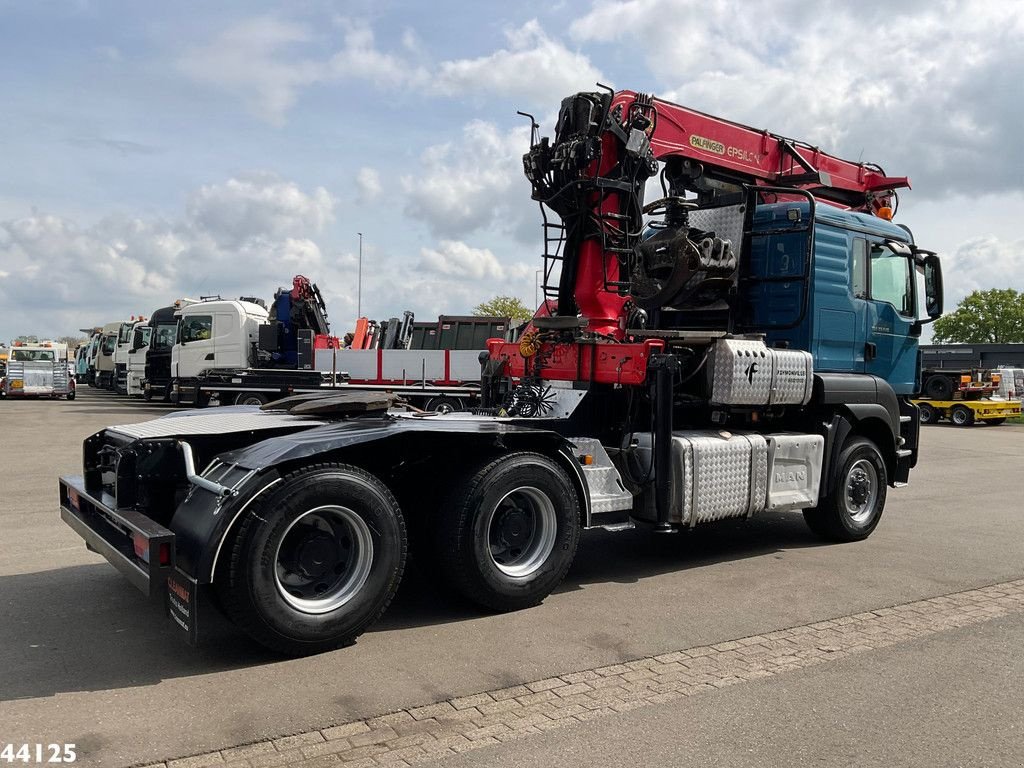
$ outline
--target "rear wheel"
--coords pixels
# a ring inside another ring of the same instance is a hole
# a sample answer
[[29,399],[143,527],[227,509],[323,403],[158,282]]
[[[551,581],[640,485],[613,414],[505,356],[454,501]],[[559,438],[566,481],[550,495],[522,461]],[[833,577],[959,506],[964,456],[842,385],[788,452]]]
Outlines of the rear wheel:
[[970,426],[975,422],[974,411],[963,405],[956,405],[951,410],[950,415],[950,419],[956,426]]
[[952,397],[954,386],[952,379],[944,375],[933,375],[927,381],[925,387],[925,394],[932,399],[941,400],[948,400]]
[[925,403],[921,403],[918,405],[919,415],[919,419],[922,424],[935,424],[939,419],[938,411],[930,405]]
[[236,397],[234,403],[236,405],[262,405],[269,402],[269,398],[264,394],[256,392],[240,392]]
[[433,397],[426,404],[425,410],[444,414],[454,412],[462,409],[462,402],[456,398],[448,397]]
[[867,538],[877,525],[883,513],[888,484],[886,466],[878,447],[871,440],[861,437],[852,437],[845,445],[837,462],[832,491],[823,498],[815,508],[804,511],[805,520],[812,531],[826,539],[843,542],[856,541]]
[[447,579],[456,590],[475,603],[497,611],[517,610],[539,604],[563,579],[574,558],[580,535],[579,505],[576,493],[564,471],[548,457],[535,453],[516,453],[487,463],[460,485],[442,507],[438,530],[438,550]]
[[292,474],[272,493],[259,501],[244,519],[233,544],[229,562],[217,580],[218,593],[228,616],[255,640],[272,649],[288,655],[306,655],[326,651],[351,643],[383,613],[396,592],[404,567],[407,547],[406,530],[397,502],[382,481],[355,466],[340,464],[312,466]]
[[998,417],[1000,418],[990,419],[984,420],[983,424],[984,423],[989,425],[996,426],[1000,425],[1006,422],[1007,418],[1005,417]]

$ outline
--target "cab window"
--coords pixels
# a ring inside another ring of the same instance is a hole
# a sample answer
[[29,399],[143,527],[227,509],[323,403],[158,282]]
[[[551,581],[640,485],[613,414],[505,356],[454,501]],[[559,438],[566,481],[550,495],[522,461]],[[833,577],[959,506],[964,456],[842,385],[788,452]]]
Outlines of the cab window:
[[914,312],[913,302],[911,261],[906,257],[895,253],[884,245],[873,244],[870,253],[870,288],[871,298],[876,301],[890,303],[901,315],[913,317]]
[[863,238],[854,238],[851,256],[851,286],[854,298],[868,299],[867,266],[867,241]]
[[211,315],[196,315],[181,319],[181,343],[187,343],[202,340],[207,340],[211,338],[213,318]]
[[102,355],[108,356],[113,353],[117,343],[117,336],[114,335],[104,336],[102,343],[101,350]]
[[170,324],[162,324],[158,325],[153,336],[152,345],[154,349],[168,349],[174,345],[177,332],[177,322]]

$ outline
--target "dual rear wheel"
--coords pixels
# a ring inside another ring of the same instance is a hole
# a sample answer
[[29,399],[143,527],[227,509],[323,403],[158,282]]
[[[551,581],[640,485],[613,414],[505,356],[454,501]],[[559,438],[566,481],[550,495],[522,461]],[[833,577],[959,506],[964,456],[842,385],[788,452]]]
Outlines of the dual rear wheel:
[[[256,502],[242,520],[215,578],[219,599],[230,619],[261,644],[291,656],[317,653],[351,643],[384,612],[396,593],[405,565],[408,538],[404,519],[396,500],[385,484],[367,471],[345,463],[308,466],[289,475]],[[580,533],[579,501],[566,473],[552,460],[537,453],[516,453],[485,463],[452,490],[434,520],[436,559],[447,581],[465,597],[491,610],[508,611],[539,604],[562,581],[575,555]]]

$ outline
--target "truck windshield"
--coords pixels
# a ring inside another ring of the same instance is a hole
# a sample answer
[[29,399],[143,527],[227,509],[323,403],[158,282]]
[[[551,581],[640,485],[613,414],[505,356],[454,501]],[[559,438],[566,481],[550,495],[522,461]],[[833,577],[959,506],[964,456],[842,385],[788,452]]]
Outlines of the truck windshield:
[[55,360],[55,356],[53,350],[35,350],[15,349],[12,354],[13,361],[32,362],[46,361],[51,362]]
[[173,323],[160,323],[154,330],[151,339],[151,345],[153,349],[168,349],[174,346],[177,329],[177,322]]

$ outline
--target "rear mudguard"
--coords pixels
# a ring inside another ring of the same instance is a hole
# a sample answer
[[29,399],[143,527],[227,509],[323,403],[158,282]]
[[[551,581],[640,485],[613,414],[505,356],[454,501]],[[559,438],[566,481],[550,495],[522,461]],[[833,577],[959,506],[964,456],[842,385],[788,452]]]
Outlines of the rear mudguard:
[[[413,457],[422,458],[424,436],[440,445],[459,444],[458,455],[453,457],[447,450],[437,460],[473,460],[489,451],[539,450],[558,460],[571,479],[579,494],[583,526],[590,522],[589,494],[570,442],[555,432],[503,421],[429,417],[407,418],[355,419],[335,422],[300,433],[273,437],[244,448],[220,455],[204,473],[205,477],[233,489],[233,495],[222,496],[195,486],[176,510],[168,528],[174,532],[178,567],[202,584],[211,582],[229,535],[252,504],[282,481],[284,475],[303,465],[323,461],[347,461],[355,464],[372,447],[390,457],[396,464]],[[356,454],[348,451],[355,447],[360,448]]]

